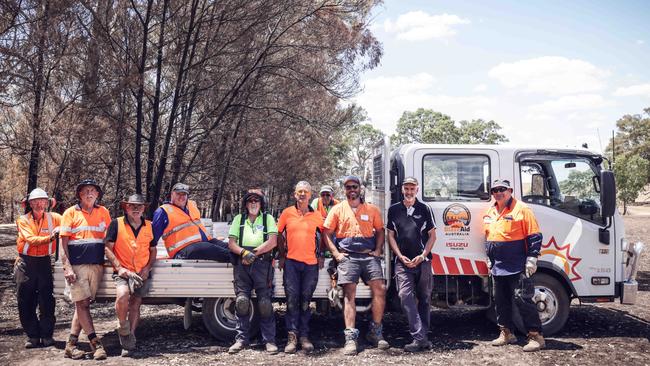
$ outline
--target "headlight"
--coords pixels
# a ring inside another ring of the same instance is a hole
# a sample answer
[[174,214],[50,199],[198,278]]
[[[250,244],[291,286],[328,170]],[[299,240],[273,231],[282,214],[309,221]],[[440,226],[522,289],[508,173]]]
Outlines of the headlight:
[[621,250],[626,253],[629,247],[629,243],[627,239],[625,238],[621,238]]

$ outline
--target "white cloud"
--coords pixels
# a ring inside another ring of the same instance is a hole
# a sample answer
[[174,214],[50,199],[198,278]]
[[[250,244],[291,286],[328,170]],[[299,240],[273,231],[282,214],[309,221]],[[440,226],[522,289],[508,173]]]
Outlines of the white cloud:
[[391,19],[387,19],[384,23],[384,30],[389,33],[397,33],[397,38],[408,41],[422,41],[432,39],[444,39],[452,37],[457,33],[455,27],[459,25],[470,24],[469,20],[452,14],[431,15],[422,11],[413,11],[400,15],[394,23]]
[[610,73],[586,61],[554,56],[547,56],[537,58],[522,60],[510,63],[501,63],[489,71],[488,75],[497,80],[507,87],[521,89],[528,93],[541,93],[551,95],[563,95],[594,92],[601,90],[605,87],[605,79]]
[[636,40],[636,44],[638,45],[642,45],[645,44],[645,41],[640,39],[638,40]]
[[493,108],[496,102],[494,98],[483,96],[451,96],[436,92],[437,82],[433,76],[427,73],[420,73],[415,75],[388,77],[379,77],[370,79],[365,82],[364,90],[355,100],[358,104],[365,108],[374,126],[388,133],[393,133],[398,120],[404,111],[413,111],[419,108],[426,108],[450,115],[455,120],[470,119],[474,118],[493,119],[493,115],[478,115],[479,111],[489,113],[490,108]]
[[619,87],[612,95],[622,97],[629,96],[645,96],[650,97],[650,83],[641,84],[633,85],[626,87]]
[[528,108],[529,114],[528,112],[527,118],[538,119],[542,116],[547,116],[560,113],[584,110],[590,110],[613,106],[613,102],[607,100],[600,95],[596,94],[582,94],[578,95],[564,96],[560,98],[546,101],[538,104],[533,105]]
[[473,90],[473,92],[477,93],[484,92],[487,90],[487,85],[485,84],[478,84]]

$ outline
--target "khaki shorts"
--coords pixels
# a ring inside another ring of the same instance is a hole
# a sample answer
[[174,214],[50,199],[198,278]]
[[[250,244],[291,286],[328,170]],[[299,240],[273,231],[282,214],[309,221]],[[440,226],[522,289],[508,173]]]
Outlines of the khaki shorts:
[[103,265],[97,264],[83,264],[79,265],[72,265],[72,269],[76,276],[76,279],[75,283],[71,284],[66,283],[66,291],[71,301],[75,302],[87,299],[94,299],[103,276]]

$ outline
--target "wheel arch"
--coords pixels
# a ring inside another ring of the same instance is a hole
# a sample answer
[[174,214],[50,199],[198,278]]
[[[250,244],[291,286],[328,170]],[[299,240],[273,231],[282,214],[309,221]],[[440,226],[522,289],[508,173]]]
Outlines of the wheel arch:
[[549,275],[553,277],[560,282],[567,292],[570,298],[571,299],[579,297],[573,284],[569,279],[565,272],[558,266],[552,263],[544,261],[540,261],[538,264],[538,272],[543,273]]

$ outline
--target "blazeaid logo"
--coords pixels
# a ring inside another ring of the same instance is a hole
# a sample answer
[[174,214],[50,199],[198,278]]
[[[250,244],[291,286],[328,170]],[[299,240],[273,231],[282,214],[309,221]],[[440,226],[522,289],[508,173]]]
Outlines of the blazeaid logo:
[[563,246],[558,246],[554,237],[551,237],[548,243],[542,245],[542,249],[540,252],[540,257],[547,255],[553,257],[545,259],[550,262],[551,262],[559,267],[564,271],[572,282],[583,278],[577,273],[576,268],[577,265],[583,258],[575,258],[570,255],[571,244],[567,244]]
[[471,221],[471,215],[469,209],[463,205],[455,203],[456,204],[449,205],[443,212],[444,231],[447,233],[469,233],[470,229],[469,225]]

